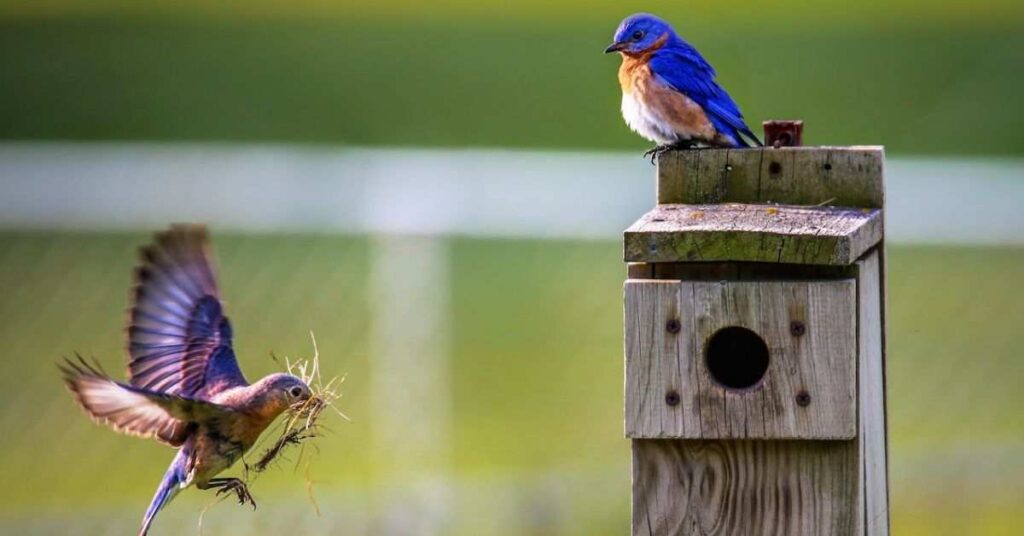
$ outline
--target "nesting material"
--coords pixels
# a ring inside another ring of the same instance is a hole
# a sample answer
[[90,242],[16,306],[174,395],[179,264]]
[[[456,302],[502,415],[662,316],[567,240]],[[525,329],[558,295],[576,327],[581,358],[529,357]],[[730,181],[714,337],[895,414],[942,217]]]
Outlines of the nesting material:
[[324,383],[319,363],[319,354],[315,337],[311,331],[314,353],[313,358],[293,362],[285,358],[287,372],[300,378],[311,388],[312,395],[309,399],[292,405],[284,414],[284,424],[276,440],[250,467],[256,473],[263,472],[291,446],[301,445],[308,441],[321,435],[325,431],[319,421],[326,410],[331,410],[348,422],[348,417],[334,406],[335,402],[341,398],[342,394],[340,388],[344,381],[345,377],[334,377]]

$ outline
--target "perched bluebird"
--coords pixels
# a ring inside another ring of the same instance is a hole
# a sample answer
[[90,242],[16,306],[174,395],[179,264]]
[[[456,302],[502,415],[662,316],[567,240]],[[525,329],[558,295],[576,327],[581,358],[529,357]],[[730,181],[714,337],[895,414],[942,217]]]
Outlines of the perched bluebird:
[[615,32],[614,41],[604,52],[618,52],[623,56],[618,75],[623,94],[621,108],[624,119],[631,129],[658,146],[648,154],[656,154],[670,148],[692,148],[699,145],[719,147],[749,147],[746,137],[758,145],[762,144],[744,122],[743,116],[735,102],[715,81],[716,72],[694,47],[678,36],[668,23],[653,15],[642,13],[632,15],[623,20]]
[[65,381],[80,406],[94,420],[129,435],[150,438],[179,449],[168,468],[144,516],[139,534],[146,535],[156,513],[180,491],[194,483],[198,489],[218,489],[217,494],[235,492],[240,503],[254,503],[243,481],[237,478],[214,478],[250,449],[267,426],[288,407],[311,398],[310,388],[298,377],[286,374],[271,374],[250,385],[242,374],[233,351],[231,326],[224,315],[204,229],[197,226],[173,226],[170,230],[156,235],[155,243],[141,250],[142,265],[135,270],[136,281],[127,327],[128,383],[119,383],[80,358],[78,362],[67,361],[61,368]]

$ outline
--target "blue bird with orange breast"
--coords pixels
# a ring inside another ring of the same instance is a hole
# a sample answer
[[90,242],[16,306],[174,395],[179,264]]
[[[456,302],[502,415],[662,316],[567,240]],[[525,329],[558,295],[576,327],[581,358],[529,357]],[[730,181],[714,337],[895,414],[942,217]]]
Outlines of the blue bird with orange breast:
[[658,145],[647,154],[656,154],[671,148],[691,148],[699,146],[726,147],[750,147],[748,139],[758,145],[762,144],[746,124],[737,104],[715,81],[715,70],[694,47],[681,38],[667,22],[653,15],[642,13],[632,15],[623,20],[615,32],[614,41],[604,52],[619,52],[623,58],[618,74],[622,92],[622,114],[629,128]]
[[129,435],[150,438],[179,449],[168,468],[144,516],[139,534],[145,536],[155,516],[179,491],[194,484],[198,489],[216,489],[218,493],[235,493],[240,503],[254,502],[243,481],[237,478],[215,478],[253,446],[262,432],[285,410],[312,397],[310,387],[299,378],[288,374],[271,374],[249,385],[238,366],[232,346],[232,329],[223,311],[204,228],[194,226],[178,226],[157,235],[155,243],[141,250],[142,264],[136,271],[136,283],[127,327],[128,383],[119,383],[83,360],[65,362],[61,368],[66,384],[83,410],[94,420]]

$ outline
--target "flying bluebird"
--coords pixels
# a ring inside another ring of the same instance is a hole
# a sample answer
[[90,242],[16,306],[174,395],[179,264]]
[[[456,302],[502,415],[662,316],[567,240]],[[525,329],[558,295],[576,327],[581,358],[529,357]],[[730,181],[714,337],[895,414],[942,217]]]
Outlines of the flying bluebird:
[[692,148],[698,145],[721,147],[750,147],[744,136],[757,144],[762,144],[748,128],[736,103],[715,81],[716,72],[694,47],[678,36],[668,23],[653,15],[641,13],[632,15],[623,20],[615,32],[614,41],[604,52],[618,52],[623,56],[618,75],[623,94],[621,108],[625,121],[631,129],[658,146],[647,154],[657,154],[669,148]]
[[288,407],[311,398],[310,388],[299,378],[286,374],[271,374],[250,385],[242,374],[233,351],[231,326],[224,314],[204,228],[197,226],[173,226],[170,230],[156,235],[155,243],[141,250],[142,265],[137,268],[127,328],[128,383],[118,382],[84,360],[68,361],[61,367],[66,384],[81,407],[94,420],[125,434],[154,439],[178,449],[145,513],[139,535],[146,535],[155,515],[181,490],[193,484],[200,489],[218,489],[217,494],[235,492],[240,503],[254,503],[243,481],[237,478],[214,478],[250,449],[267,426]]

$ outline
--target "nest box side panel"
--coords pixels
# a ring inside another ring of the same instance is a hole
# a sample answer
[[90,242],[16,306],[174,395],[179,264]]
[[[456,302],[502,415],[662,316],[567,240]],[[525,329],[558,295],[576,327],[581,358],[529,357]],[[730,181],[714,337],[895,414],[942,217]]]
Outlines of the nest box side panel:
[[864,479],[866,535],[871,536],[889,536],[889,512],[885,399],[883,323],[883,306],[881,252],[876,249],[858,262],[859,318],[859,383],[860,387],[859,428]]

